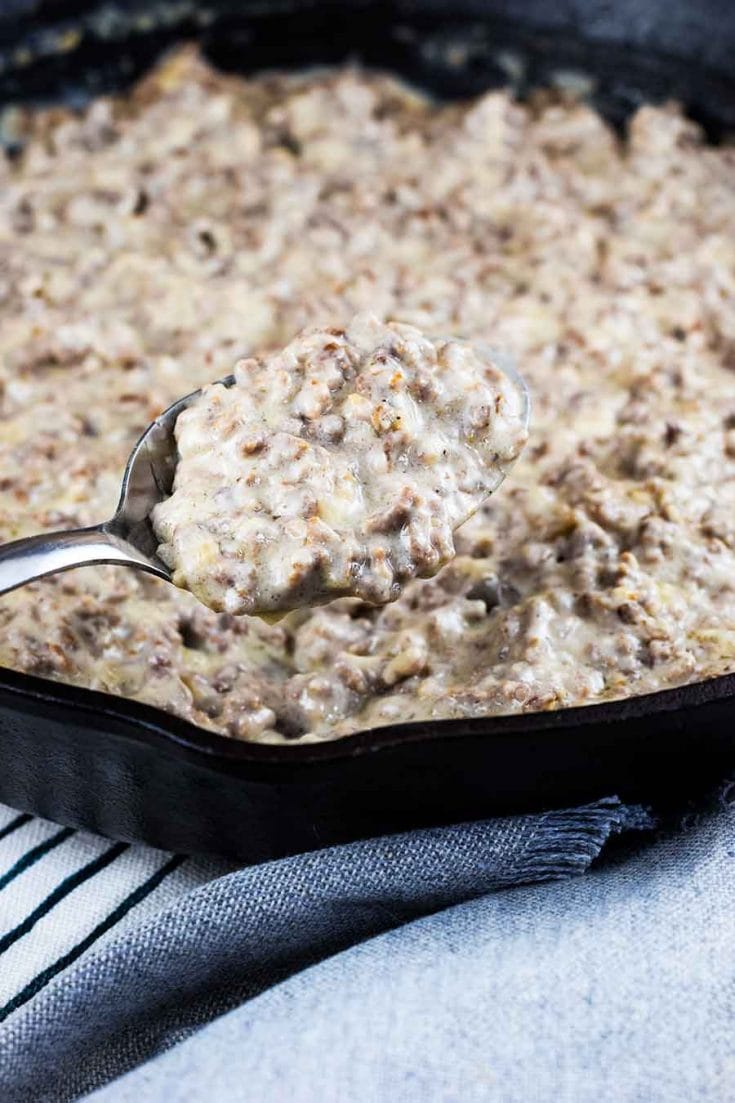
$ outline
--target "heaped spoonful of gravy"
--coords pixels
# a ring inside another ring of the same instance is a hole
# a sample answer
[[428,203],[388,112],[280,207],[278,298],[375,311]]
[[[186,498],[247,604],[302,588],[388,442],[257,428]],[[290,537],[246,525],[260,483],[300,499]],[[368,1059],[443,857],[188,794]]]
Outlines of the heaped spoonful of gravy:
[[137,444],[126,469],[119,507],[113,520],[84,530],[43,534],[0,547],[0,593],[48,573],[91,562],[119,562],[154,573],[192,592],[201,602],[221,612],[270,616],[350,595],[378,605],[395,599],[409,579],[434,575],[454,554],[453,533],[500,484],[526,442],[530,403],[524,383],[502,356],[480,344],[452,338],[429,338],[413,327],[358,314],[345,329],[306,329],[279,353],[239,361],[232,376],[181,399],[156,419]]
[[430,340],[415,328],[359,314],[346,329],[306,329],[282,351],[262,359],[244,359],[236,365],[233,385],[212,384],[178,418],[175,429],[179,456],[172,495],[153,510],[151,522],[161,541],[157,554],[171,568],[173,580],[213,609],[236,614],[281,612],[350,595],[378,605],[394,600],[409,579],[434,575],[454,554],[453,533],[498,486],[526,441],[527,403],[523,389],[478,346],[452,339]]

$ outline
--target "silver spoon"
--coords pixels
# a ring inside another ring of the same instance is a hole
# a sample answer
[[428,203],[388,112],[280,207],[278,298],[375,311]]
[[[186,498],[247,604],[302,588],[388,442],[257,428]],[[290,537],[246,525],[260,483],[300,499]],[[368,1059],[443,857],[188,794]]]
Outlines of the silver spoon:
[[[152,528],[150,517],[153,506],[171,494],[177,458],[174,430],[177,417],[202,393],[198,390],[176,401],[154,420],[138,441],[129,457],[123,477],[120,498],[113,518],[101,524],[85,528],[36,535],[0,545],[0,595],[37,578],[86,564],[116,563],[138,568],[171,582],[171,571],[156,554],[159,541]],[[227,386],[234,384],[234,375],[220,381]]]
[[[122,564],[140,569],[171,582],[171,570],[157,555],[158,540],[149,518],[154,506],[171,494],[177,460],[177,453],[174,429],[177,418],[202,392],[197,390],[175,402],[153,421],[134,447],[125,469],[118,506],[112,519],[96,526],[36,535],[0,545],[0,595],[43,576],[87,564]],[[507,353],[489,348],[493,360],[517,387],[522,399],[522,417],[527,427],[530,414],[530,399],[526,385]],[[235,382],[231,374],[219,382],[229,387]]]

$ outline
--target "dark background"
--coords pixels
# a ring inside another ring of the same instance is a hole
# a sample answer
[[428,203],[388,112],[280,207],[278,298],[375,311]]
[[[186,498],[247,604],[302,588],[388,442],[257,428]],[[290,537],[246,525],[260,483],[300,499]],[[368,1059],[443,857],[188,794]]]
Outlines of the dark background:
[[[508,53],[521,62],[522,74],[511,81],[521,95],[536,85],[548,85],[560,68],[594,74],[593,102],[617,125],[642,101],[672,96],[683,101],[714,139],[735,130],[735,2],[731,0],[435,0],[111,0],[5,0],[0,6],[0,100],[65,98],[80,101],[92,92],[112,89],[131,80],[169,44],[183,37],[200,39],[207,54],[221,65],[246,71],[262,67],[334,61],[350,56],[391,68],[445,96],[468,95],[509,80]],[[457,48],[464,60],[457,65]]]

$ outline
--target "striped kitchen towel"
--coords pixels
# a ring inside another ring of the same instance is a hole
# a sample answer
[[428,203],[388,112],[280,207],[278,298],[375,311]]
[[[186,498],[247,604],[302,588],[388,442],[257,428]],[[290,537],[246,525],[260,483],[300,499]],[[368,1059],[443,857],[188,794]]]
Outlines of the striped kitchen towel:
[[[568,877],[585,871],[614,834],[648,831],[654,822],[647,813],[611,797],[583,807],[434,828],[360,841],[218,874],[217,864],[181,858],[140,847],[122,845],[4,811],[0,827],[0,973],[3,985],[0,1030],[0,1103],[70,1103],[186,1039],[205,1024],[241,1004],[255,1004],[263,993],[320,962],[335,961],[350,947],[425,916],[513,886]],[[298,1034],[308,1036],[309,1014],[298,1023]],[[277,1056],[283,1047],[272,1041],[262,1051]],[[334,1098],[354,1098],[344,1086]],[[252,1099],[276,1098],[256,1091]],[[168,1092],[153,1098],[180,1098]],[[326,1098],[320,1091],[306,1098]]]
[[233,868],[226,863],[171,855],[156,849],[116,842],[30,816],[0,805],[0,1023],[6,1020],[56,978],[107,939],[148,918],[184,894]]

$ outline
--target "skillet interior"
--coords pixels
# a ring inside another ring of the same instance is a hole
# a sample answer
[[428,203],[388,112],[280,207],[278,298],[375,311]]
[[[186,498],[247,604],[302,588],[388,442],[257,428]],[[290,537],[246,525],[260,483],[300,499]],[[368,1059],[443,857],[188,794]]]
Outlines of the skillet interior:
[[[547,807],[617,791],[628,798],[662,799],[705,783],[731,762],[730,698],[735,694],[735,675],[643,697],[538,715],[414,724],[378,729],[319,746],[269,747],[231,741],[141,704],[4,670],[0,675],[0,799],[26,810],[125,839],[142,839],[167,848],[254,860],[374,833],[513,810]],[[105,4],[11,1],[0,16],[0,100],[83,100],[97,91],[120,87],[143,71],[176,38],[197,36],[216,65],[243,70],[339,61],[351,55],[396,71],[444,97],[473,95],[490,86],[513,82],[521,95],[569,70],[590,79],[591,99],[617,126],[643,100],[681,99],[715,139],[735,129],[735,80],[727,71],[735,39],[735,10],[724,14],[712,3],[700,4],[692,22],[690,4],[677,3],[618,4],[613,17],[597,0],[577,5],[565,19],[535,3],[296,4],[126,4],[124,15]]]

